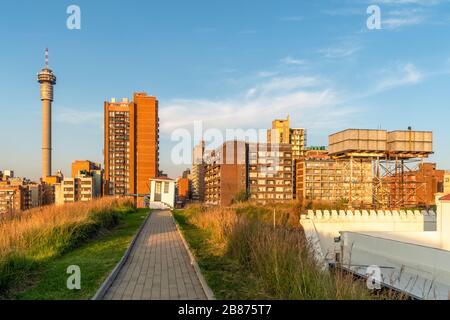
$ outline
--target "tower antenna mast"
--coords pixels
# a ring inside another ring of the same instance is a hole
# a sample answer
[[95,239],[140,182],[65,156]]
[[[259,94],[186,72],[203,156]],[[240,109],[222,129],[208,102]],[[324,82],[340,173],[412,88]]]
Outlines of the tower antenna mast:
[[46,48],[45,53],[45,68],[48,69],[49,65],[49,52],[48,48]]

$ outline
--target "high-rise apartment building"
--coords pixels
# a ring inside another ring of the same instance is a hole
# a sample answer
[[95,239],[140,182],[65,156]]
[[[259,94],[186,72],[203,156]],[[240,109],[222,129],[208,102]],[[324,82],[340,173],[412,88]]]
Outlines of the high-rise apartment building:
[[290,128],[290,118],[288,115],[287,119],[277,119],[272,122],[272,128],[267,130],[267,143],[276,144],[291,144],[292,146],[293,159],[296,160],[300,159],[304,154],[306,150],[306,130],[303,128]]
[[248,144],[241,141],[227,141],[217,149],[212,151],[206,156],[205,193],[205,199],[206,203],[214,205],[226,206],[230,205],[235,197],[242,192],[247,192],[248,188]]
[[104,149],[105,175],[106,185],[105,192],[110,195],[125,195],[130,194],[137,195],[137,205],[140,207],[144,206],[144,196],[149,194],[149,179],[158,176],[159,156],[159,133],[158,100],[154,96],[149,96],[145,93],[135,93],[132,101],[124,99],[118,103],[114,98],[109,102],[105,102],[104,109],[105,133]]
[[250,197],[251,199],[264,204],[268,202],[285,202],[292,201],[293,197],[293,170],[292,147],[290,144],[258,144],[254,143],[249,145],[249,167]]
[[272,121],[272,128],[267,130],[267,143],[278,144],[289,144],[290,142],[290,116],[288,116],[287,119],[277,119]]
[[372,162],[366,159],[360,159],[351,163],[331,158],[326,150],[309,150],[302,159],[296,162],[296,194],[297,200],[303,203],[310,201],[320,201],[336,203],[343,202],[353,199],[352,205],[358,207],[371,206],[373,201],[373,181]]
[[206,165],[204,160],[205,150],[205,142],[202,140],[198,145],[194,147],[193,152],[193,157],[191,174],[192,184],[192,199],[195,201],[204,201],[205,195],[205,181]]
[[300,159],[305,154],[306,150],[306,130],[303,128],[291,128],[290,131],[290,143],[292,147],[292,151],[293,159],[296,160]]

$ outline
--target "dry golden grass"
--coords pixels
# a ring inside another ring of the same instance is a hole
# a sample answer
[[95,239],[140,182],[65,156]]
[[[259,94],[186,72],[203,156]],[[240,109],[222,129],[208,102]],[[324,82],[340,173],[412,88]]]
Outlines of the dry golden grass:
[[132,210],[133,206],[129,199],[104,198],[88,202],[79,202],[62,206],[48,206],[35,209],[4,218],[0,222],[0,292],[8,288],[10,283],[19,280],[30,270],[42,261],[59,255],[67,251],[93,236],[100,230],[117,224],[120,214]]
[[112,198],[104,198],[97,200],[83,203],[79,202],[62,206],[47,206],[19,213],[0,222],[0,259],[12,252],[16,253],[27,250],[33,242],[33,239],[28,236],[38,230],[41,233],[49,232],[54,229],[69,224],[77,224],[85,221],[91,217],[92,212],[109,211],[121,204],[129,201],[127,199],[120,200]]
[[[209,241],[212,241],[219,251],[223,251],[226,247],[230,234],[234,229],[239,219],[234,210],[230,209],[213,208],[209,210],[200,210],[196,212],[190,216],[190,223],[191,223],[202,229],[206,229],[212,233]],[[192,211],[192,207],[190,210]]]
[[[266,298],[273,299],[370,299],[371,295],[362,283],[356,282],[348,275],[340,273],[330,273],[321,270],[312,255],[297,218],[299,214],[298,208],[291,205],[270,205],[262,207],[252,203],[241,203],[228,208],[212,208],[208,209],[200,206],[189,207],[185,212],[189,222],[199,228],[208,232],[210,244],[214,247],[214,254],[227,256],[241,266],[242,270],[250,271],[258,282],[257,287],[263,287]],[[275,227],[273,223],[273,209],[276,213]]]

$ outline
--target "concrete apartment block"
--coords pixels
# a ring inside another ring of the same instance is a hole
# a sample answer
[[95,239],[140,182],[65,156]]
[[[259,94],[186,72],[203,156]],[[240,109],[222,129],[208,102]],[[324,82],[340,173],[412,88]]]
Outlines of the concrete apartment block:
[[206,158],[205,191],[205,202],[214,205],[226,206],[230,205],[237,194],[248,191],[247,170],[247,164],[248,144],[242,141],[228,141],[223,144],[217,149],[209,153]]
[[137,203],[138,207],[144,206],[144,195],[149,195],[149,179],[158,176],[159,169],[159,132],[158,101],[155,97],[149,96],[145,93],[135,93],[131,102],[125,98],[119,103],[114,99],[109,102],[105,102],[104,109],[105,133],[104,137],[105,193],[109,195],[117,195],[138,194]]
[[290,144],[258,144],[254,143],[249,145],[249,171],[250,195],[251,199],[263,204],[269,202],[288,202],[293,200],[293,189],[294,181],[293,170],[292,147]]

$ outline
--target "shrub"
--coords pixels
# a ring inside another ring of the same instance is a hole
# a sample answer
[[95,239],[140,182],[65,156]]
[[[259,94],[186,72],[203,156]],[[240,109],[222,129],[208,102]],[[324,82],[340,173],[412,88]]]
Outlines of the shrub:
[[250,196],[249,192],[245,190],[242,190],[236,194],[232,200],[233,205],[234,204],[238,203],[247,202],[249,200]]

